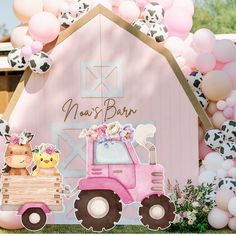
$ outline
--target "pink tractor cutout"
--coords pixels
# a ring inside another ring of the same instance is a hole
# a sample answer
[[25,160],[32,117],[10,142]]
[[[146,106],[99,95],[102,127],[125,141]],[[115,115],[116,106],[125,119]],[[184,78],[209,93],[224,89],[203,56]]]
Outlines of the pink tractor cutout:
[[[79,180],[78,185],[80,192],[77,199],[74,204],[76,218],[80,221],[83,227],[99,232],[113,228],[120,219],[122,210],[122,204],[130,204],[136,202],[142,203],[139,209],[141,223],[152,230],[164,229],[168,228],[175,217],[175,206],[171,201],[164,193],[164,167],[157,163],[156,150],[155,145],[147,141],[147,137],[153,137],[155,133],[156,129],[153,125],[140,125],[134,130],[131,125],[121,126],[118,122],[114,122],[107,125],[95,126],[88,130],[84,130],[81,136],[87,138],[87,177]],[[149,152],[149,164],[141,164],[132,144],[134,137],[136,142],[145,147]]]

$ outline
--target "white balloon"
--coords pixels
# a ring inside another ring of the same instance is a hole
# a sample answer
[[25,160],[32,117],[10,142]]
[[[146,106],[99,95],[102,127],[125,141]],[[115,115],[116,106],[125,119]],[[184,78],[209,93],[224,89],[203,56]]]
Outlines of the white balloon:
[[228,170],[232,167],[233,167],[234,163],[233,160],[226,160],[221,164],[223,165],[221,165],[223,169]]
[[210,152],[212,153],[207,154],[204,160],[204,165],[206,169],[212,171],[216,171],[220,169],[222,165],[223,161],[224,162],[223,158],[219,153],[215,152]]
[[230,168],[228,172],[228,176],[233,177],[231,178],[236,178],[236,168],[235,167],[231,167],[233,168]]
[[216,176],[216,172],[211,171],[207,170],[208,171],[203,171],[200,175],[198,180],[199,184],[206,183],[210,183],[214,182],[214,180]]
[[199,168],[199,172],[200,174],[205,171],[206,171],[206,169],[204,165],[203,165]]
[[226,170],[221,168],[222,169],[218,169],[217,172],[217,177],[220,178],[225,178],[227,175],[227,171]]
[[235,197],[231,199],[228,204],[228,209],[231,215],[236,216],[236,197]]
[[12,49],[8,55],[8,58],[7,59],[9,64],[12,68],[17,69],[23,70],[27,68],[28,66],[28,60],[21,56],[21,49],[17,48]]
[[234,217],[230,219],[228,225],[228,227],[232,230],[236,231],[236,217]]
[[45,73],[50,69],[52,65],[52,61],[49,56],[49,55],[43,52],[39,52],[39,53],[34,54],[30,59],[29,63],[30,67],[33,72],[41,74]]
[[217,207],[215,207],[209,212],[208,217],[208,221],[211,226],[216,229],[221,229],[223,228],[228,224],[229,220],[229,216],[228,212],[222,210]]

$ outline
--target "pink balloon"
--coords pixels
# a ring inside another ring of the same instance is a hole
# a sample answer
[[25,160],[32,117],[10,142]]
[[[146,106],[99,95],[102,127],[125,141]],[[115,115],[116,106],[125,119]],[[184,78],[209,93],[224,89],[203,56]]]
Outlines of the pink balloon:
[[189,33],[192,27],[193,21],[191,15],[183,10],[183,9],[175,7],[174,7],[167,10],[164,17],[164,22],[163,24],[167,26],[167,27],[170,32],[175,32],[181,34],[185,34]]
[[228,119],[233,118],[234,113],[234,109],[230,107],[227,107],[223,112],[223,113],[226,119],[227,118]]
[[0,211],[0,227],[6,229],[11,230],[22,229],[23,227],[21,221],[21,217],[19,216],[17,216],[17,212],[11,211]]
[[198,55],[198,57],[196,59],[196,68],[201,72],[205,74],[206,73],[214,69],[216,65],[216,60],[214,56],[210,53],[205,53]]
[[177,37],[168,37],[165,42],[165,47],[169,49],[175,56],[180,56],[182,53],[184,47],[184,43],[183,40]]
[[216,42],[215,46],[213,50],[213,54],[214,54],[217,60],[223,63],[228,63],[236,59],[236,46],[232,41],[227,39],[222,39],[224,40],[220,40],[216,41]]
[[171,6],[175,7],[179,7],[183,9],[187,12],[188,12],[192,17],[194,13],[194,5],[192,0],[174,0],[173,5]]
[[151,0],[148,2],[156,2],[160,4],[164,9],[165,10],[169,9],[172,5],[174,0]]
[[216,65],[214,69],[215,70],[219,70],[223,69],[223,68],[225,64],[222,63],[218,61],[216,61]]
[[27,36],[28,30],[28,26],[24,25],[21,25],[13,29],[12,33],[11,34],[11,42],[13,47],[16,48],[22,48],[25,44],[25,37]]
[[186,62],[187,65],[192,68],[195,68],[196,64],[196,60],[198,55],[197,54],[191,47],[185,47],[183,50],[182,56],[185,58]]
[[50,42],[57,38],[60,32],[60,23],[56,16],[51,13],[47,12],[42,12],[38,13],[31,18],[29,22],[29,32],[32,38],[45,44]]
[[233,88],[236,89],[236,60],[234,61],[233,61],[227,64],[223,67],[223,69],[229,76],[233,84]]
[[223,100],[219,100],[221,101],[218,101],[216,105],[218,110],[220,110],[221,111],[225,109],[227,105],[225,101]]
[[114,6],[118,7],[121,3],[122,2],[125,0],[110,0],[110,4],[111,2],[112,6]]
[[185,76],[186,77],[188,77],[191,72],[192,72],[191,68],[187,66],[183,66],[182,68],[181,66],[181,69],[183,73]]
[[62,6],[63,2],[63,0],[43,0],[43,10],[51,13],[55,15],[56,16],[58,16],[60,11],[60,7]]
[[21,56],[25,58],[25,59],[29,59],[32,55],[33,54],[32,51],[31,47],[27,45],[28,46],[24,46],[21,50]]
[[189,33],[179,33],[174,31],[170,31],[168,33],[170,38],[171,37],[177,37],[183,40],[185,40],[187,38],[188,34]]
[[42,43],[38,41],[34,41],[31,45],[31,47],[33,54],[35,54],[41,51],[42,51],[43,47],[43,44]]
[[138,6],[142,8],[148,3],[148,0],[137,0],[135,1]]
[[204,160],[206,155],[212,152],[213,152],[213,150],[207,146],[206,145],[204,141],[203,139],[203,141],[199,143],[199,152],[200,160]]
[[193,36],[193,46],[196,51],[200,53],[208,52],[212,52],[216,43],[216,41],[214,33],[207,29],[203,28],[196,31]]
[[128,0],[127,1],[123,1],[120,5],[118,11],[120,16],[130,23],[134,22],[135,21],[139,18],[140,14],[140,10],[136,3],[132,1]]

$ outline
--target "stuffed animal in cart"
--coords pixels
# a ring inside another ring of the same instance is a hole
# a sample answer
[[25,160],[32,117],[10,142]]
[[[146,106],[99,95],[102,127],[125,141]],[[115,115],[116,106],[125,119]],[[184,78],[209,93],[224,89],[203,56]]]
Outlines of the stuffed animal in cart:
[[32,150],[31,145],[30,143],[34,136],[31,132],[24,131],[20,134],[5,134],[6,142],[7,145],[4,157],[5,164],[3,169],[2,170],[3,174],[6,175],[18,175],[25,176],[29,175],[27,168],[31,165],[32,161]]
[[54,145],[50,144],[45,144],[43,143],[37,147],[33,150],[34,155],[33,156],[33,160],[35,165],[32,170],[32,175],[37,176],[51,176],[58,175],[60,174],[57,168],[58,162],[59,164],[59,157],[60,153]]

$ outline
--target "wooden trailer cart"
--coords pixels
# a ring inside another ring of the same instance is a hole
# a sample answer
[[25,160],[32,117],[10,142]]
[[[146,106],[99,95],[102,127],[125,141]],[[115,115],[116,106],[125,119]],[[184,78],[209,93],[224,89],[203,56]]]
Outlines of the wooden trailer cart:
[[66,187],[63,186],[62,182],[62,178],[60,175],[54,176],[16,176],[2,175],[2,199],[1,210],[8,211],[17,211],[21,218],[22,224],[26,229],[31,230],[38,230],[42,229],[45,225],[47,221],[47,214],[51,212],[58,212],[63,211],[63,199],[62,201],[63,194],[66,194]]

